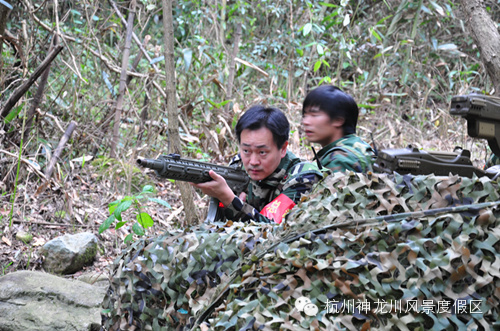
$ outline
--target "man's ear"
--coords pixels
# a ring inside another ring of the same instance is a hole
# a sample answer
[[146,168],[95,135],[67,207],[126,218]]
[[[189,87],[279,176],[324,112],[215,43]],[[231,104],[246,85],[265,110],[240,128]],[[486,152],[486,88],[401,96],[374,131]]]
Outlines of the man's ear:
[[288,141],[286,141],[281,148],[280,151],[281,158],[284,158],[287,152]]
[[332,126],[340,128],[343,127],[343,126],[345,122],[345,118],[339,117],[335,118],[331,121]]

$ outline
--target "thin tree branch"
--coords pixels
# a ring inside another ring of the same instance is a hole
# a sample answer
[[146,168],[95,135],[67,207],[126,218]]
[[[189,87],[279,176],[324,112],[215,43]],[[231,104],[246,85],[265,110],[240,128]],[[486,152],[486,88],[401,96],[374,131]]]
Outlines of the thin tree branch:
[[130,6],[127,28],[126,38],[122,58],[122,69],[120,77],[119,92],[116,104],[115,111],[115,118],[113,132],[113,137],[110,148],[110,155],[112,158],[116,158],[116,149],[118,144],[119,138],[119,130],[121,122],[121,116],[124,96],[126,88],[127,80],[127,71],[129,59],[132,35],[133,31],[133,25],[135,14],[136,0],[132,0]]
[[34,72],[27,81],[15,90],[9,98],[4,105],[0,114],[0,118],[1,117],[5,118],[12,108],[34,83],[43,73],[63,48],[63,45],[57,45],[47,56],[43,62],[38,66]]
[[70,138],[77,125],[76,121],[72,121],[69,125],[61,139],[56,149],[53,154],[52,158],[50,161],[49,165],[46,170],[45,176],[48,182],[49,179],[50,180],[53,170],[53,169],[63,150],[67,142]]

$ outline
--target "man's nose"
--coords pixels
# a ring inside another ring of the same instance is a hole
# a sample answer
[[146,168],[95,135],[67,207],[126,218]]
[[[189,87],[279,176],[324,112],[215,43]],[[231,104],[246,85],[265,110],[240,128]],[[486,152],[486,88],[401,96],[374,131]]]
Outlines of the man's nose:
[[303,117],[302,120],[302,125],[305,126],[309,125],[309,121],[308,117]]
[[258,155],[254,154],[251,154],[250,159],[250,164],[253,165],[258,165],[260,163],[260,159],[259,159]]

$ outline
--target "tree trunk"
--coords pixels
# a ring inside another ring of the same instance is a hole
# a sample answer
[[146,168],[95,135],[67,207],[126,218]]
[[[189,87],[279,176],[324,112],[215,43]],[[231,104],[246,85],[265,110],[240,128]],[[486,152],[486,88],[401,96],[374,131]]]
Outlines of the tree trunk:
[[115,115],[114,125],[113,132],[113,136],[110,148],[110,156],[115,159],[117,155],[116,151],[118,143],[120,137],[119,132],[121,121],[121,116],[123,104],[123,100],[126,88],[127,82],[127,73],[130,51],[133,29],[134,15],[135,17],[136,0],[132,0],[130,6],[127,28],[126,38],[122,58],[122,68],[120,77],[119,92],[118,97],[116,102]]
[[[23,139],[26,140],[29,136],[29,134],[33,128],[33,122],[36,111],[40,104],[43,98],[45,87],[46,87],[50,71],[50,63],[43,73],[40,79],[40,84],[39,82],[38,88],[33,98],[31,106],[27,116],[26,123],[26,128],[23,134]],[[56,33],[53,37],[52,42],[49,48],[49,54],[53,49],[58,43],[58,36]]]
[[[230,100],[233,95],[232,91],[233,91],[235,73],[236,71],[235,60],[239,50],[239,45],[241,37],[242,31],[242,25],[243,24],[239,23],[236,25],[236,29],[234,37],[234,43],[232,56],[230,60],[229,73],[227,88],[226,93],[226,100]],[[235,102],[231,102],[226,104],[225,109],[225,120],[231,123],[233,115],[230,111],[230,106]]]
[[10,11],[12,10],[12,6],[8,3],[4,1],[3,1],[1,2],[0,3],[0,75],[1,75],[3,68],[3,60],[2,55],[3,45],[3,41],[4,33]]
[[483,0],[459,0],[464,11],[464,15],[467,19],[467,26],[480,52],[481,59],[492,82],[495,89],[495,94],[500,97],[500,34],[497,27],[486,10],[486,6]]
[[[168,117],[168,137],[169,141],[168,148],[169,153],[181,154],[178,114],[176,94],[175,62],[174,55],[174,34],[173,25],[172,4],[173,0],[162,0],[165,54],[166,98],[166,105]],[[196,208],[194,204],[191,186],[184,182],[177,181],[180,191],[185,213],[185,221],[186,225],[194,224],[198,223],[198,218],[196,214]]]

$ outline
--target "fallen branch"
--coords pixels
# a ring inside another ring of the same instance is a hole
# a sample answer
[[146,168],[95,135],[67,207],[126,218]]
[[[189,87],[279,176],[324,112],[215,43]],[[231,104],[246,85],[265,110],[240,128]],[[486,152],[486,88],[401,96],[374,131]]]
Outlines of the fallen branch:
[[53,170],[54,167],[56,163],[59,158],[62,151],[63,150],[66,143],[69,139],[71,136],[77,125],[76,121],[72,121],[69,125],[61,139],[55,151],[54,152],[52,159],[51,159],[46,171],[45,176],[48,182],[50,180]]
[[38,66],[34,72],[27,81],[16,89],[9,98],[4,105],[0,114],[1,117],[5,118],[13,107],[19,100],[28,90],[34,83],[45,71],[63,48],[63,45],[56,45],[53,50],[49,53],[43,62]]
[[24,223],[31,224],[42,225],[46,226],[63,227],[71,226],[80,227],[84,227],[89,228],[93,226],[85,224],[80,224],[70,223],[72,224],[66,223],[60,223],[62,224],[56,223],[58,224],[47,222],[42,222],[28,221],[16,219],[13,219],[13,223],[26,224]]
[[[21,157],[20,160],[22,162],[29,166],[29,167],[33,169],[34,172],[38,174],[41,178],[45,179],[46,178],[44,174],[34,165],[32,161],[26,159]],[[0,150],[0,153],[7,154],[5,155],[11,156],[17,159],[20,156],[4,150]],[[4,160],[2,158],[2,164]]]

